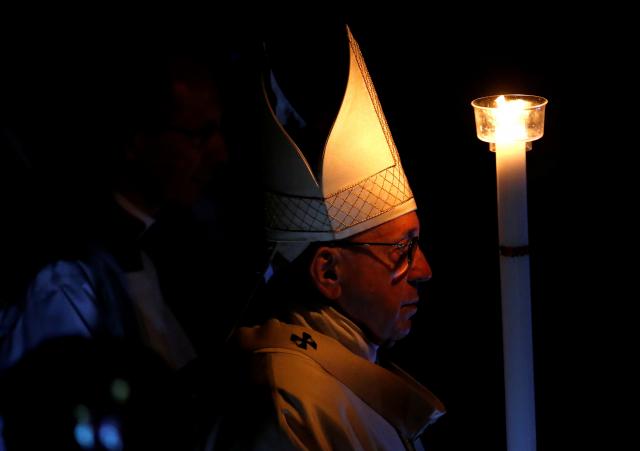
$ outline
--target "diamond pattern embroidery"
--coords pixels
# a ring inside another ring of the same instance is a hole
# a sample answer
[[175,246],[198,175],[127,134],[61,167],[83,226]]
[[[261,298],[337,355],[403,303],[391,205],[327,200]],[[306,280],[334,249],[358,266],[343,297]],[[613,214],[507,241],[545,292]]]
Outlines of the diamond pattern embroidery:
[[287,231],[322,232],[338,232],[380,215],[411,199],[413,195],[400,165],[396,165],[380,172],[366,179],[353,187],[335,194],[325,199],[293,197],[274,193],[266,193],[267,225],[271,229]]
[[326,211],[326,207],[322,199],[306,198],[288,196],[267,192],[265,202],[265,206],[267,213],[266,223],[267,227],[278,230],[295,231],[331,231],[331,226]]

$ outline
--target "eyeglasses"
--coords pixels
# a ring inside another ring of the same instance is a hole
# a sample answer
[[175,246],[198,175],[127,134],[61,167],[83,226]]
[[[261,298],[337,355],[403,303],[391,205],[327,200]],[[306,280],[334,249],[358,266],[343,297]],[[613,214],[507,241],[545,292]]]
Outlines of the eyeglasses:
[[180,134],[191,141],[192,145],[196,148],[200,148],[212,138],[215,134],[219,132],[219,128],[214,122],[209,122],[197,129],[189,129],[175,126],[169,127],[170,131]]
[[403,240],[393,243],[381,242],[364,242],[342,241],[338,241],[331,243],[332,246],[337,247],[346,247],[344,248],[363,246],[367,247],[372,246],[386,246],[395,248],[401,252],[401,256],[398,261],[393,277],[398,278],[403,276],[409,272],[414,261],[416,252],[419,246],[419,237],[417,236]]

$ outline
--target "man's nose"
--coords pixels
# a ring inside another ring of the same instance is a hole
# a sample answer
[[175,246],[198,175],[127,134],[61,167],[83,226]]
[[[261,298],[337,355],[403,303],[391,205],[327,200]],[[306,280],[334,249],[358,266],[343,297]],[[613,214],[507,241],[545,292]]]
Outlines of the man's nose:
[[409,282],[416,283],[425,282],[431,279],[432,275],[432,271],[430,266],[425,256],[420,247],[417,248],[414,260],[408,278]]

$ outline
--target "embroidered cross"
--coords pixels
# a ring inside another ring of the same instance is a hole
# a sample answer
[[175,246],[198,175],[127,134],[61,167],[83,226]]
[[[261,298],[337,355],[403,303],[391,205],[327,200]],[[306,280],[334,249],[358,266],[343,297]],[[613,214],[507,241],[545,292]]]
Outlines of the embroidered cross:
[[308,333],[304,332],[303,333],[301,338],[293,333],[290,338],[293,343],[294,343],[299,347],[306,350],[309,344],[314,350],[317,349],[317,344]]

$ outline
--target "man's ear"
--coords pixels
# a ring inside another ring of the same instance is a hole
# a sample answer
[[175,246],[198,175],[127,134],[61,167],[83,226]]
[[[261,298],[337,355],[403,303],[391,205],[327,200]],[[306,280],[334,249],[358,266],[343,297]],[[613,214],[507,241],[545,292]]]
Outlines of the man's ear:
[[310,264],[310,275],[313,282],[322,295],[331,300],[335,300],[339,298],[342,293],[342,281],[340,275],[340,250],[333,247],[320,247],[317,250]]

